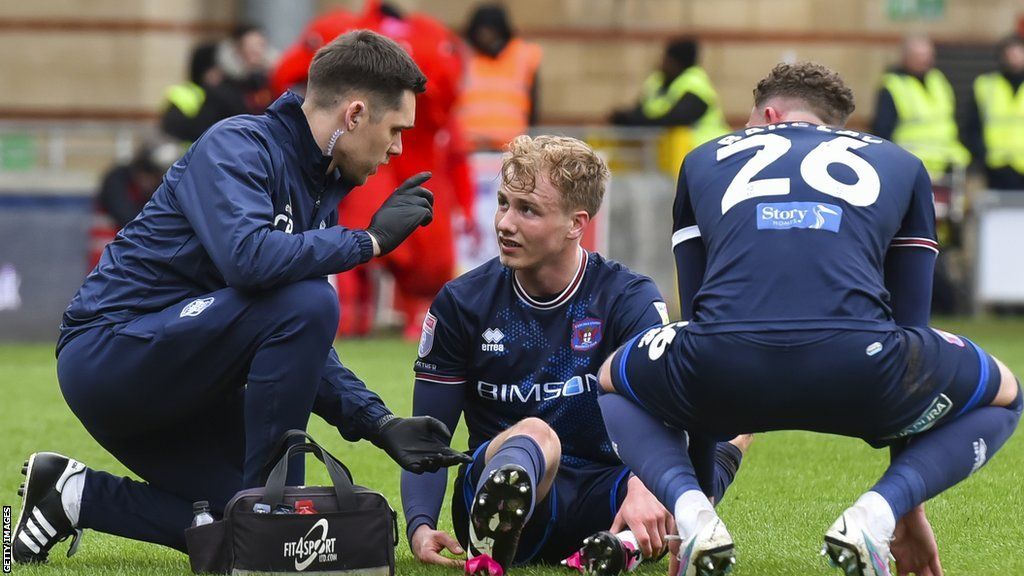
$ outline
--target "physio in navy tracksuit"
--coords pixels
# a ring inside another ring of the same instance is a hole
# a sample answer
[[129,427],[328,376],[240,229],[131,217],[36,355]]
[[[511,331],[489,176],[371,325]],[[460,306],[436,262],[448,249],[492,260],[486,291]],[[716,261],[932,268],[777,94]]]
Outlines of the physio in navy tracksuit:
[[[52,544],[88,528],[184,550],[193,501],[209,499],[216,514],[238,490],[254,486],[273,447],[286,429],[304,429],[313,411],[351,440],[369,439],[411,472],[431,471],[468,459],[449,448],[449,430],[432,418],[398,418],[340,361],[332,346],[339,313],[335,292],[325,279],[390,251],[432,217],[432,193],[421,187],[428,173],[407,180],[379,209],[366,231],[337,227],[337,201],[402,150],[401,133],[414,125],[415,95],[424,91],[425,77],[398,44],[371,32],[358,30],[322,48],[311,65],[307,100],[287,92],[261,116],[239,116],[223,121],[207,131],[169,171],[145,210],[118,235],[65,311],[57,348],[58,378],[67,403],[93,437],[144,482],[113,476],[52,453],[34,453],[26,469],[25,508],[15,534],[15,558],[21,562],[44,561]],[[301,484],[301,468],[288,479]]]

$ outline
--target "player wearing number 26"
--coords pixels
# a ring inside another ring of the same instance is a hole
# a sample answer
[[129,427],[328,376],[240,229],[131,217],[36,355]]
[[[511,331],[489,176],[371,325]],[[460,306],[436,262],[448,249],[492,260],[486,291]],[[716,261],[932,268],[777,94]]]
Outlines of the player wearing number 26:
[[[647,331],[621,347],[603,366],[598,380],[606,393],[600,401],[609,435],[624,462],[675,515],[681,546],[679,556],[682,574],[720,575],[733,563],[733,539],[699,487],[687,449],[672,442],[671,428],[689,430],[693,438],[730,438],[738,434],[783,429],[801,429],[862,438],[875,447],[891,447],[892,461],[885,474],[825,531],[822,553],[849,575],[890,576],[890,551],[901,574],[941,575],[938,550],[921,504],[974,473],[1003,445],[1016,427],[1023,407],[1018,383],[1007,367],[965,338],[928,328],[933,266],[938,251],[930,179],[921,161],[887,140],[842,128],[854,107],[853,95],[837,74],[815,63],[780,64],[756,86],[748,127],[698,147],[685,158],[678,180],[672,239],[684,322]],[[836,473],[862,465],[850,459]]]

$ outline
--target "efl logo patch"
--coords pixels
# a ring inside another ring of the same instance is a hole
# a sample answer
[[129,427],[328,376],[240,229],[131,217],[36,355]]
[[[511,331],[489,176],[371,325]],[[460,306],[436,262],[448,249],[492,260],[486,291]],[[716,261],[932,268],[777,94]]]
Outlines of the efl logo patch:
[[670,321],[667,305],[665,302],[654,302],[654,306],[660,317],[663,325],[668,324]]
[[215,299],[214,297],[209,297],[207,298],[202,298],[194,300],[185,306],[182,310],[179,315],[180,318],[191,317],[195,317],[199,315],[213,303]]
[[421,357],[425,357],[430,353],[434,339],[434,335],[436,324],[436,318],[429,311],[424,318],[418,350],[418,355]]
[[832,204],[809,202],[792,202],[788,203],[762,203],[757,205],[757,228],[778,230],[787,229],[804,229],[825,230],[837,233],[840,227],[842,216],[842,208]]
[[958,336],[938,329],[932,328],[932,330],[947,342],[962,348],[965,347],[964,341]]
[[575,322],[572,328],[571,345],[574,351],[587,351],[596,347],[600,341],[602,336],[602,323],[600,319],[588,318]]

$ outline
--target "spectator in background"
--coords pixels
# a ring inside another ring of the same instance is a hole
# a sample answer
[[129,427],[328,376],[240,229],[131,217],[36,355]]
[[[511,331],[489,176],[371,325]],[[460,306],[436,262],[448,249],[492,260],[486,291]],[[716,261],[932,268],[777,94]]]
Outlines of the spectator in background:
[[1012,34],[998,44],[999,69],[979,76],[974,82],[973,105],[969,107],[969,118],[967,134],[974,156],[985,163],[988,187],[997,190],[1024,190],[1024,96],[1020,87],[1024,81],[1024,38]]
[[954,280],[955,267],[950,260],[950,250],[959,244],[960,226],[950,218],[954,192],[948,174],[953,167],[966,167],[971,161],[970,152],[961,143],[955,117],[955,98],[953,90],[945,75],[934,66],[935,50],[931,40],[922,36],[910,36],[903,43],[901,64],[884,75],[877,99],[872,131],[875,135],[889,140],[908,150],[922,161],[932,180],[936,213],[938,240],[945,250],[941,252],[936,262],[932,298],[932,311],[937,314],[958,313],[967,296]]
[[99,207],[103,212],[111,217],[119,229],[135,218],[160,184],[163,175],[180,156],[180,148],[174,143],[164,140],[154,140],[141,145],[128,163],[115,165],[104,175],[97,199]]
[[269,85],[269,77],[275,54],[268,48],[266,36],[261,28],[251,25],[240,25],[233,30],[229,38],[219,43],[216,58],[218,65],[224,72],[228,80],[242,95],[247,111],[252,114],[261,114],[272,101],[274,96]]
[[671,41],[665,49],[660,68],[648,76],[643,85],[640,101],[633,108],[616,110],[611,117],[612,124],[630,126],[650,126],[671,128],[662,138],[659,144],[658,163],[662,170],[675,177],[683,158],[693,148],[730,131],[721,108],[718,96],[705,70],[697,64],[699,52],[697,41],[683,38]]
[[667,46],[659,69],[648,76],[643,85],[641,99],[634,108],[614,111],[611,120],[616,125],[672,127],[687,126],[693,129],[693,146],[697,145],[730,131],[719,103],[719,98],[705,70],[697,64],[699,51],[696,41],[689,39],[677,39]]
[[114,165],[104,176],[96,198],[95,213],[90,231],[89,269],[95,268],[106,245],[113,240],[117,232],[137,216],[160,184],[163,175],[181,155],[181,148],[175,143],[161,138],[142,143],[129,162]]
[[934,66],[934,44],[926,37],[915,36],[905,39],[901,65],[885,74],[877,97],[876,110],[872,131],[875,135],[890,140],[911,152],[921,159],[934,183],[954,166],[966,167],[972,157],[960,141],[955,116],[955,99],[953,90],[945,75]]
[[496,3],[478,6],[471,17],[465,32],[466,39],[471,49],[463,92],[458,103],[458,117],[474,150],[500,150],[515,137],[525,133],[528,127],[536,123],[538,96],[538,73],[542,55],[540,47],[515,36],[504,8]]
[[368,0],[360,14],[353,14],[344,10],[333,10],[311,22],[295,44],[284,52],[272,77],[274,88],[289,89],[303,86],[311,57],[319,46],[350,30],[362,28],[378,32],[396,41],[409,53],[428,79],[426,91],[417,97],[416,127],[403,133],[403,154],[380,167],[376,176],[360,188],[360,194],[347,196],[339,206],[339,224],[351,228],[362,228],[394,187],[408,177],[424,170],[432,171],[431,188],[435,196],[434,219],[430,226],[415,231],[403,245],[370,266],[355,268],[335,277],[342,311],[338,331],[339,336],[361,336],[372,330],[376,309],[373,272],[375,266],[383,266],[395,279],[395,309],[401,313],[403,335],[410,340],[418,340],[423,319],[431,302],[441,288],[455,273],[455,252],[451,216],[456,209],[470,219],[474,213],[474,194],[460,128],[454,117],[454,106],[462,80],[463,66],[456,36],[436,19],[423,13],[403,11],[398,6],[377,0]]
[[182,141],[190,143],[196,140],[211,126],[221,120],[237,114],[243,114],[247,112],[241,93],[226,81],[224,71],[216,62],[217,43],[206,42],[198,45],[193,49],[190,60],[188,81],[169,87],[166,92],[166,107],[161,119],[161,129],[168,135]]

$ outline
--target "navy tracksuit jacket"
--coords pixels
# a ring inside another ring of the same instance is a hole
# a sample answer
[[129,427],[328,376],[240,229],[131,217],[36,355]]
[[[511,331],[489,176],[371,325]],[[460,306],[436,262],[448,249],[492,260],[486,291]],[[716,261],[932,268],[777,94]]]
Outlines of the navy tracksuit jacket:
[[[365,436],[376,421],[389,412],[378,396],[341,364],[332,346],[338,315],[337,298],[325,277],[367,262],[373,255],[368,233],[337,226],[336,205],[351,188],[336,171],[326,174],[329,161],[314,140],[297,95],[287,92],[260,116],[238,116],[222,121],[206,132],[170,170],[145,209],[116,236],[65,312],[57,345],[59,382],[68,404],[96,440],[147,483],[89,470],[83,496],[80,526],[184,549],[183,529],[190,524],[192,500],[210,500],[216,511],[238,490],[255,485],[271,447],[285,429],[304,428],[311,412],[317,413],[352,441]],[[301,482],[301,467],[294,467],[289,481]]]

